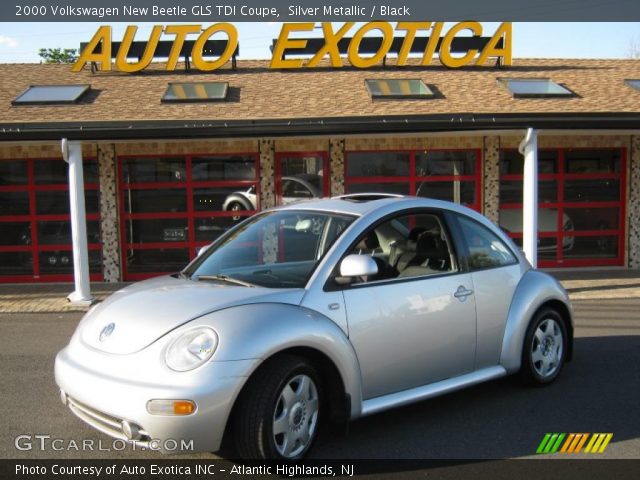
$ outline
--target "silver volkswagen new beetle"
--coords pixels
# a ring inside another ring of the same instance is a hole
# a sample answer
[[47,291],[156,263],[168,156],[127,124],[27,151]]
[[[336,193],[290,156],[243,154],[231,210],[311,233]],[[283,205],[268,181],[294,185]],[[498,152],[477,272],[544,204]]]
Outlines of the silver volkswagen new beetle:
[[527,384],[544,385],[554,381],[572,355],[573,335],[572,309],[566,292],[553,277],[533,269],[510,239],[495,225],[475,211],[451,203],[421,198],[357,194],[277,208],[260,213],[237,225],[200,253],[182,272],[137,283],[117,292],[85,314],[70,342],[56,357],[55,374],[64,404],[86,423],[113,437],[138,442],[188,441],[199,451],[218,451],[224,439],[231,439],[240,457],[294,459],[305,455],[323,424],[344,422],[511,374],[519,374]]

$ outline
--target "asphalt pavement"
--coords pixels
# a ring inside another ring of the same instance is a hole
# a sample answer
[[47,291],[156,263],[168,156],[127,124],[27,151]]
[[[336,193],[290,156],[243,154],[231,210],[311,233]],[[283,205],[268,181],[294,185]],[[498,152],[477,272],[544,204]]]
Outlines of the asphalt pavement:
[[[577,324],[574,361],[568,364],[557,382],[545,388],[525,388],[511,377],[352,422],[347,436],[327,432],[323,433],[310,453],[310,457],[342,459],[369,458],[463,459],[485,459],[535,457],[535,450],[546,432],[612,432],[614,437],[601,458],[640,458],[640,298],[574,300]],[[95,431],[76,418],[61,404],[53,376],[54,354],[65,345],[81,317],[81,312],[60,313],[0,313],[0,356],[2,368],[2,406],[0,413],[0,458],[144,458],[163,459],[169,458],[152,451],[113,450],[110,438]],[[214,454],[204,453],[179,457],[184,458],[216,459]],[[19,441],[21,448],[32,447],[28,450],[16,449],[16,436],[30,435],[31,441]],[[89,441],[93,442],[93,450],[82,449]],[[53,446],[52,439],[61,439]]]

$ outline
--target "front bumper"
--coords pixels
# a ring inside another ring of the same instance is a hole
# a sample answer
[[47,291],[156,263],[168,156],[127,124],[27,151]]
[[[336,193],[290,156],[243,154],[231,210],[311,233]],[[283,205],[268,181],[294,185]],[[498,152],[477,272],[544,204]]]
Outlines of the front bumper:
[[[217,362],[212,361],[190,372],[174,372],[162,365],[149,366],[149,361],[155,360],[156,365],[159,357],[146,352],[129,355],[110,355],[73,343],[57,354],[55,365],[55,377],[65,402],[72,412],[88,424],[106,434],[118,439],[129,440],[122,427],[124,421],[140,430],[137,443],[166,453],[174,453],[198,451],[217,451],[220,446],[228,418],[235,400],[257,360],[248,360]],[[179,416],[150,414],[146,407],[148,401],[154,399],[186,399],[194,401],[197,405],[195,413]]]

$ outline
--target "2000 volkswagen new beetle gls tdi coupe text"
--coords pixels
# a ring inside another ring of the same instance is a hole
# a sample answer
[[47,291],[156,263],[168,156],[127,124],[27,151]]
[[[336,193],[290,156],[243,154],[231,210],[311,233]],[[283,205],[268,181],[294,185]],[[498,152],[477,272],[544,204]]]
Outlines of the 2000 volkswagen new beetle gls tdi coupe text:
[[452,203],[413,197],[358,194],[270,209],[243,221],[220,237],[181,272],[132,284],[87,312],[67,346],[56,356],[55,375],[64,403],[85,422],[110,436],[143,443],[168,439],[192,441],[196,451],[215,451],[230,437],[240,457],[294,459],[305,455],[323,424],[343,422],[517,372],[528,384],[543,385],[554,381],[572,355],[573,335],[572,309],[566,292],[554,278],[533,268],[501,229],[477,212]]

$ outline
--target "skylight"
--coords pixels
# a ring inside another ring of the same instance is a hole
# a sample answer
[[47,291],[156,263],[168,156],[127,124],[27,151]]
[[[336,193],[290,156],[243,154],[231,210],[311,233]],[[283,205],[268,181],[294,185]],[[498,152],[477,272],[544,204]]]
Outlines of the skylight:
[[501,78],[497,80],[505,85],[513,95],[514,98],[534,98],[557,97],[563,97],[574,96],[573,92],[561,85],[549,79],[541,78]]
[[162,102],[200,102],[225,100],[228,92],[228,82],[201,82],[187,83],[180,82],[176,83],[170,83],[162,98]]
[[32,85],[15,99],[12,104],[17,105],[59,104],[70,104],[75,103],[89,90],[91,86],[87,84],[78,84],[76,85]]
[[626,82],[625,83],[631,87],[637,90],[640,90],[640,79],[628,79],[624,81]]
[[364,81],[372,98],[399,99],[426,98],[434,98],[434,93],[421,79],[368,79]]

